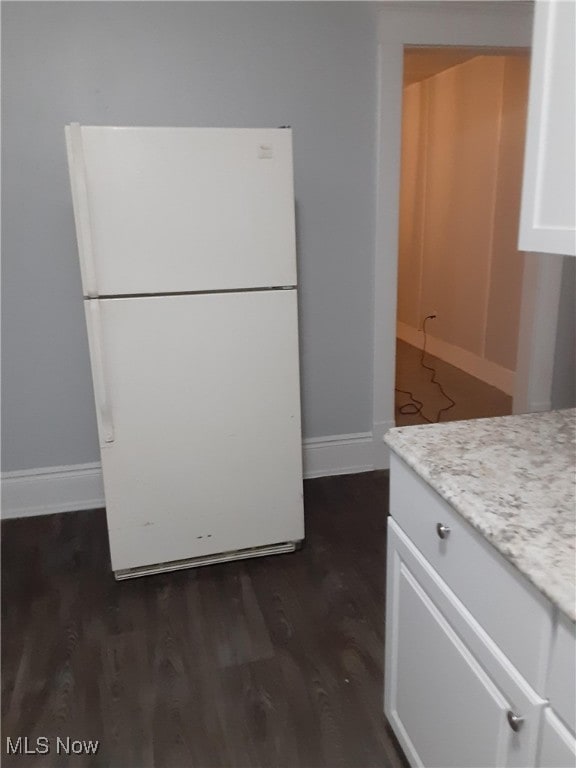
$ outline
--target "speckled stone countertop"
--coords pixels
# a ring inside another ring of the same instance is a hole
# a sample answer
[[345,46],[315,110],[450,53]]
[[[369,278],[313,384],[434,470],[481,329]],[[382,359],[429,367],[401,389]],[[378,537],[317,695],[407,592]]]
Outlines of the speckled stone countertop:
[[397,428],[387,432],[386,443],[399,456],[515,566],[572,621],[576,621],[576,409]]

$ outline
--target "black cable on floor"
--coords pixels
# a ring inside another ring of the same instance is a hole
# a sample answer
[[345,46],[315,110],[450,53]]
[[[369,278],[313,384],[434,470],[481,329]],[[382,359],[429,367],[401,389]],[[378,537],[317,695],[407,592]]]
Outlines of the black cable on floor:
[[426,417],[422,412],[424,404],[420,401],[416,399],[414,395],[409,391],[398,388],[394,391],[407,395],[412,402],[403,405],[398,407],[398,412],[403,415],[420,415],[420,417],[429,423],[435,423]]
[[426,322],[430,319],[434,319],[437,315],[429,315],[424,318],[423,327],[424,340],[420,358],[420,365],[424,368],[432,372],[431,383],[436,384],[444,397],[450,401],[450,405],[438,410],[435,422],[428,418],[423,414],[422,410],[424,406],[423,402],[419,401],[410,391],[395,388],[395,391],[409,396],[412,402],[404,404],[398,408],[399,412],[404,415],[418,415],[429,423],[439,423],[441,414],[449,410],[457,404],[445,391],[442,385],[436,378],[437,372],[435,368],[425,364],[426,344],[427,339],[426,328]]

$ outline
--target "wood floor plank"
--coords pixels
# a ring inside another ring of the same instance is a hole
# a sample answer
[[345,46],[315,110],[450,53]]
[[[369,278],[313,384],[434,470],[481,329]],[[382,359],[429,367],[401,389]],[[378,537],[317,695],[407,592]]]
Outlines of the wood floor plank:
[[[405,768],[406,764],[383,716],[385,548],[388,473],[375,473],[318,479],[305,482],[306,543],[300,552],[154,576],[116,583],[111,573],[104,510],[97,510],[2,522],[2,765],[41,768],[273,768]],[[49,755],[7,755],[6,736],[15,739],[28,736],[32,748],[37,737],[50,736],[52,750]],[[55,755],[55,738],[99,739],[100,748],[95,755]]]
[[[436,379],[455,404],[447,410],[440,411],[450,406],[450,400],[444,397],[438,385],[432,382],[432,372],[421,365],[421,350],[397,338],[396,351],[396,387],[404,392],[396,392],[396,426],[404,426],[427,423],[426,419],[445,422],[449,421],[507,415],[512,414],[512,397],[493,386],[438,358],[426,353],[424,363],[436,370]],[[423,404],[421,413],[411,413],[413,407],[406,408],[409,413],[401,413],[400,409],[412,402],[407,392],[411,392],[414,397]],[[433,329],[429,325],[428,332]]]

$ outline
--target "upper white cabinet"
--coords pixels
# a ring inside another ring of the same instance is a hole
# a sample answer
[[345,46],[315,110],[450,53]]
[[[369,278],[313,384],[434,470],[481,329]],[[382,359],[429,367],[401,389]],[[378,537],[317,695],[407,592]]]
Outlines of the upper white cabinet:
[[576,0],[536,0],[532,54],[530,88],[519,244],[520,250],[572,255],[576,255],[575,143],[576,129],[575,37],[576,33]]

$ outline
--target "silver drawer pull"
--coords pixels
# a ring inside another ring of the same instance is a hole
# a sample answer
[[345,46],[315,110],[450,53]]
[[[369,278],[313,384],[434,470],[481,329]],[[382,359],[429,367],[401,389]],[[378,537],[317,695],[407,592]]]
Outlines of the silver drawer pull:
[[510,710],[507,713],[507,719],[510,726],[513,731],[516,732],[520,731],[522,727],[525,719],[521,716],[516,714]]
[[451,530],[450,527],[441,523],[437,523],[436,529],[438,536],[442,539],[446,539],[449,535]]

